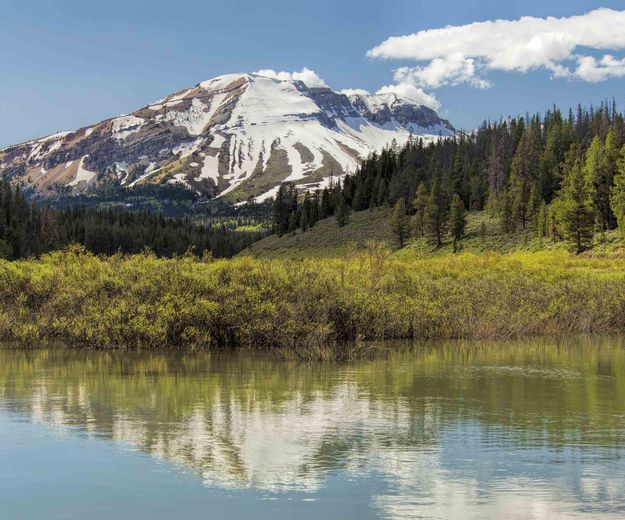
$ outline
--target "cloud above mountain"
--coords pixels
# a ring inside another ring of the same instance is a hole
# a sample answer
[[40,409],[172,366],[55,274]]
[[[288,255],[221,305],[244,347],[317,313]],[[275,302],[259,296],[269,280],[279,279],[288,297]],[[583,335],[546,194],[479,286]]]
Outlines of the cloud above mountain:
[[[434,95],[425,92],[422,88],[418,87],[413,84],[404,82],[385,86],[377,90],[376,94],[381,94],[394,93],[412,100],[413,101],[425,105],[434,109],[438,109],[440,104]],[[318,87],[328,88],[328,84],[314,71],[304,66],[300,71],[292,72],[278,71],[271,69],[264,69],[254,72],[254,74],[283,81],[289,81],[296,80],[301,81],[309,87],[313,88]],[[371,94],[366,90],[357,88],[353,89],[349,88],[339,92],[346,95],[367,95]]]
[[[420,104],[425,105],[434,109],[438,109],[440,104],[434,95],[428,94],[422,89],[411,84],[403,83],[384,86],[376,91],[376,94],[384,94],[393,93],[411,100]],[[357,95],[365,96],[370,95],[370,92],[364,89],[355,88],[355,89],[348,88],[340,91],[339,92],[348,96]]]
[[338,92],[347,96],[357,95],[364,96],[370,95],[370,92],[364,89],[354,88],[356,89],[349,88],[347,89],[343,89]]
[[301,81],[309,87],[315,88],[316,87],[328,87],[325,81],[314,71],[304,66],[300,71],[293,72],[277,71],[270,69],[262,69],[255,72],[255,74],[283,81],[287,81],[294,80]]
[[438,110],[440,107],[440,103],[434,95],[426,92],[421,88],[410,83],[403,81],[395,84],[384,86],[375,93],[380,94],[384,94],[393,93],[407,98],[420,104],[425,105],[433,109]]
[[404,66],[394,72],[395,88],[437,89],[444,86],[469,85],[476,88],[489,88],[491,83],[485,75],[490,71],[525,73],[537,70],[547,70],[556,78],[576,79],[594,83],[613,78],[625,77],[625,58],[616,56],[612,53],[625,49],[625,11],[602,8],[581,15],[563,18],[549,17],[545,18],[523,17],[517,20],[494,20],[420,31],[409,35],[391,37],[369,51],[366,56],[375,59],[404,60],[423,62],[417,66]]

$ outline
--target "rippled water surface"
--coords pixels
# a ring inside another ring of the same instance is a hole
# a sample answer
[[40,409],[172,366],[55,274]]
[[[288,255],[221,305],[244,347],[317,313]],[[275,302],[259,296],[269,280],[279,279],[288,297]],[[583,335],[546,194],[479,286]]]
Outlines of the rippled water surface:
[[255,519],[482,518],[625,518],[625,341],[620,338],[586,338],[566,340],[534,340],[519,343],[396,345],[386,357],[346,364],[310,365],[239,355],[97,352],[58,348],[33,350],[0,349],[0,517],[5,518],[251,518]]

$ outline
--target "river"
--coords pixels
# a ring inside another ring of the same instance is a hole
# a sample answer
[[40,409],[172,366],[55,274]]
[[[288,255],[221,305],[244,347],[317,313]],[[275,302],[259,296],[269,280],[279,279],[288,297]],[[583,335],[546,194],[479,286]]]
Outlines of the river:
[[485,343],[461,342],[415,345],[392,344],[372,359],[343,363],[314,364],[269,360],[249,354],[94,351],[58,347],[27,350],[0,348],[0,514],[1,518],[92,519],[124,518],[307,519],[480,519],[625,518],[625,338],[586,337]]

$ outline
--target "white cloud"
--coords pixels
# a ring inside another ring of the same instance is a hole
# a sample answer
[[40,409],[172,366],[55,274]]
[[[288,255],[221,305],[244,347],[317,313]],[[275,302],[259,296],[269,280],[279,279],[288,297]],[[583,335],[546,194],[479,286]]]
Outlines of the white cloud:
[[367,90],[361,89],[344,89],[338,92],[341,94],[343,94],[347,96],[357,95],[364,96],[370,95],[370,94]]
[[404,67],[396,71],[394,80],[423,88],[436,88],[447,85],[467,84],[479,88],[486,88],[491,84],[480,76],[487,71],[494,70],[525,73],[532,70],[547,69],[555,77],[577,78],[585,81],[596,82],[615,77],[625,77],[625,60],[607,54],[600,58],[580,54],[580,49],[591,49],[595,51],[625,49],[625,11],[600,8],[582,15],[565,18],[550,17],[546,18],[524,17],[517,20],[495,20],[422,31],[410,35],[391,37],[367,53],[370,58],[410,60],[428,63],[422,66]]
[[440,109],[440,103],[433,94],[428,94],[421,88],[407,82],[402,82],[397,84],[385,86],[379,89],[375,94],[388,94],[390,93],[400,95],[420,104],[425,105],[435,110]]
[[304,67],[300,72],[290,72],[280,71],[280,72],[270,69],[263,69],[254,73],[256,74],[267,77],[284,81],[296,80],[301,81],[309,87],[315,88],[316,87],[329,87],[326,83],[317,73],[310,69]]
[[455,54],[445,58],[436,58],[430,62],[427,66],[421,67],[402,67],[395,71],[394,78],[397,83],[409,83],[435,89],[447,85],[458,85],[462,83],[467,83],[477,88],[487,88],[491,85],[489,81],[478,77],[474,59]]
[[576,76],[586,81],[595,83],[606,80],[611,77],[625,77],[625,59],[618,59],[611,55],[605,55],[599,60],[591,56],[582,56],[578,57],[578,65],[575,72]]

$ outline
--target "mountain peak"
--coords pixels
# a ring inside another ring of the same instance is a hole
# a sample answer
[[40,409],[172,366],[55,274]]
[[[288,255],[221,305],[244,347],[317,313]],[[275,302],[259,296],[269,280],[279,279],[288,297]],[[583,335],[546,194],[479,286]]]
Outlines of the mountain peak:
[[198,85],[205,90],[216,90],[225,88],[229,85],[239,82],[249,82],[254,79],[254,75],[246,73],[235,73],[231,74],[227,74],[203,81]]
[[421,135],[426,141],[453,134],[454,130],[448,122],[439,118],[433,110],[393,93],[368,95],[358,94],[347,96],[325,87],[310,87],[300,80],[270,77],[259,73],[239,73],[219,76],[162,98],[130,114],[110,119],[79,130],[32,141],[0,151],[0,171],[38,196],[47,197],[65,193],[78,193],[112,183],[129,188],[142,184],[177,184],[207,197],[226,197],[236,202],[254,197],[261,201],[273,195],[281,182],[289,181],[310,189],[321,188],[331,179],[355,170],[363,158],[393,142],[403,143],[412,135]]

